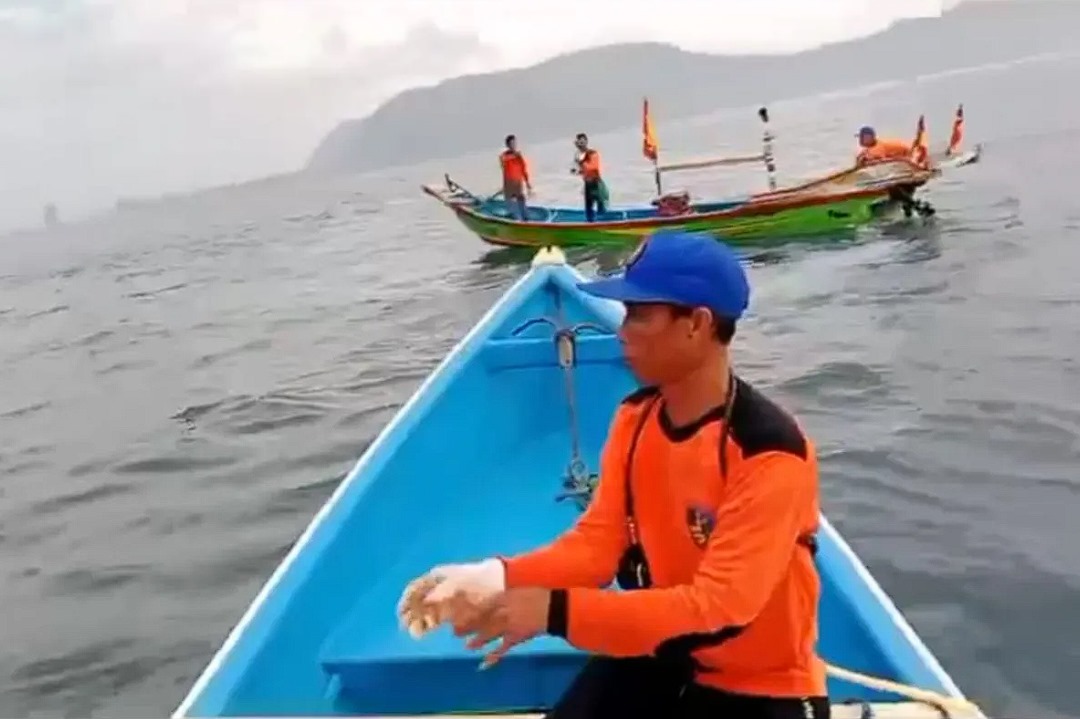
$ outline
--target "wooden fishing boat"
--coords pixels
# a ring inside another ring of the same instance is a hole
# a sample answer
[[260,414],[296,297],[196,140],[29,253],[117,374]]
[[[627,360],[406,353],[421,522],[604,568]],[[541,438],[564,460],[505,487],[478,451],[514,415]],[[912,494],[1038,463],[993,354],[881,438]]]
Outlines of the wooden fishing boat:
[[[569,525],[580,511],[611,416],[620,400],[636,387],[614,333],[621,320],[621,305],[586,296],[575,287],[581,277],[555,249],[540,252],[529,272],[513,285],[434,370],[360,458],[263,587],[172,716],[179,717],[270,716],[381,716],[499,713],[524,717],[551,705],[584,662],[584,655],[557,639],[543,638],[520,645],[489,671],[476,672],[478,657],[444,629],[417,642],[399,628],[394,606],[405,583],[434,564],[525,550],[548,541]],[[890,717],[924,718],[984,716],[964,696],[835,529],[823,519],[818,539],[822,589],[819,649],[831,666],[829,689],[837,718]]]
[[[634,246],[646,235],[663,228],[705,232],[730,242],[756,242],[772,238],[785,239],[825,235],[838,235],[899,214],[932,214],[928,205],[914,196],[917,190],[942,173],[978,161],[982,146],[963,153],[954,145],[927,164],[907,158],[883,161],[860,167],[851,167],[799,184],[778,188],[767,109],[758,111],[765,127],[761,154],[661,165],[656,162],[655,142],[647,153],[654,162],[658,197],[647,205],[609,209],[588,223],[583,208],[528,206],[523,221],[503,199],[479,197],[446,175],[444,187],[423,185],[420,189],[449,208],[467,229],[489,244],[504,246],[545,247],[595,246],[600,247]],[[662,173],[708,167],[762,162],[767,170],[770,190],[721,200],[692,201],[687,192],[663,194],[661,182]]]

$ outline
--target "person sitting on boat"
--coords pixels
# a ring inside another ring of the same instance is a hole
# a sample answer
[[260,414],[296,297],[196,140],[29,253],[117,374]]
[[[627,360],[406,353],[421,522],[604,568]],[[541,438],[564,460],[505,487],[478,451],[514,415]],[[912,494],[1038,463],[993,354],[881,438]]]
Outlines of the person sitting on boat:
[[526,220],[526,194],[532,195],[532,187],[529,172],[528,164],[524,156],[517,148],[517,140],[515,135],[511,134],[505,137],[505,149],[499,156],[503,183],[502,192],[504,200],[508,206],[514,206],[518,220]]
[[885,160],[907,158],[911,156],[912,148],[910,143],[894,138],[878,138],[873,127],[863,126],[858,133],[858,141],[861,148],[856,158],[856,166],[863,166],[870,163]]
[[[601,455],[599,483],[590,505],[571,529],[546,546],[517,556],[436,567],[406,587],[397,610],[415,636],[445,621],[476,650],[502,639],[483,659],[486,667],[512,647],[540,634],[553,635],[594,656],[547,716],[553,719],[662,716],[746,719],[821,719],[829,716],[824,663],[816,653],[820,583],[813,556],[819,519],[819,484],[815,448],[793,417],[732,371],[729,350],[736,326],[748,304],[750,289],[742,264],[732,250],[709,237],[682,232],[657,232],[633,254],[623,275],[579,285],[587,294],[623,302],[627,310],[619,334],[625,357],[643,388],[626,397],[616,411]],[[615,577],[624,591],[605,588]]]
[[607,190],[601,174],[601,165],[599,152],[589,146],[587,135],[580,132],[575,139],[575,147],[577,151],[575,158],[575,164],[570,171],[575,174],[579,174],[583,180],[584,203],[587,222],[594,222],[597,211],[601,214],[606,213],[607,195]]

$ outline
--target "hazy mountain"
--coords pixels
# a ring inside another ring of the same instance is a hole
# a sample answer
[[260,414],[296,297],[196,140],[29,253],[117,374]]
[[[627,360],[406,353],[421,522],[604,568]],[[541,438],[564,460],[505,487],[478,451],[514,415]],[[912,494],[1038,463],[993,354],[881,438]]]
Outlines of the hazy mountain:
[[667,119],[698,114],[724,107],[761,103],[881,81],[1075,48],[1075,29],[1080,27],[1080,3],[1045,0],[963,4],[939,18],[905,20],[876,35],[792,55],[724,56],[685,52],[673,46],[656,43],[619,44],[570,53],[527,68],[455,78],[431,87],[413,88],[397,95],[366,118],[343,121],[319,144],[307,167],[313,171],[364,170],[457,155],[499,145],[510,128],[533,143],[585,130],[594,133],[634,124],[639,116],[642,95],[648,95]]

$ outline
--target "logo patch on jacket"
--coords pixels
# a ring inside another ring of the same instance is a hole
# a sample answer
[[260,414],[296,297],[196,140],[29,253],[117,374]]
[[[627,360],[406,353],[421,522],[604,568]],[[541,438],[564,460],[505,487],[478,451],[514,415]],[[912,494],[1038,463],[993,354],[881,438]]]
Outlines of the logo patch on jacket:
[[692,505],[686,509],[686,520],[688,529],[693,542],[702,549],[707,543],[715,526],[716,519],[715,513],[708,509]]

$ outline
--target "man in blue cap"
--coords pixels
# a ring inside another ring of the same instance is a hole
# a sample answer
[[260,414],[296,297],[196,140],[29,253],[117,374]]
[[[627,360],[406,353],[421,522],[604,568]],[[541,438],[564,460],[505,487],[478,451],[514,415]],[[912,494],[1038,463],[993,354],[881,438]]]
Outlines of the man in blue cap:
[[[858,136],[860,150],[856,157],[856,166],[860,167],[878,162],[902,159],[913,159],[913,144],[894,138],[879,138],[873,127],[865,126],[860,129]],[[922,217],[931,217],[936,214],[935,208],[927,202],[915,198],[916,185],[904,185],[893,188],[889,193],[890,199],[899,204],[907,218],[916,213]]]
[[874,162],[892,159],[910,158],[912,151],[911,144],[895,138],[878,138],[873,127],[863,126],[857,135],[860,149],[856,157],[856,165],[860,166]]
[[[820,585],[813,559],[819,512],[816,453],[794,419],[730,370],[729,346],[750,298],[749,284],[740,260],[730,248],[704,235],[662,231],[647,239],[631,257],[622,276],[580,284],[583,292],[624,303],[627,311],[619,332],[627,361],[643,387],[626,398],[616,411],[602,454],[599,484],[592,501],[575,526],[547,546],[515,556],[436,568],[407,587],[399,609],[404,623],[419,634],[446,620],[475,650],[501,639],[484,657],[485,666],[498,661],[510,647],[541,634],[557,636],[594,656],[547,716],[556,719],[588,719],[668,716],[689,719],[820,719],[829,717],[824,664],[815,652]],[[623,591],[606,588],[615,578]]]

